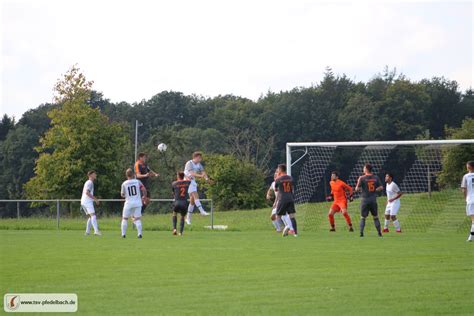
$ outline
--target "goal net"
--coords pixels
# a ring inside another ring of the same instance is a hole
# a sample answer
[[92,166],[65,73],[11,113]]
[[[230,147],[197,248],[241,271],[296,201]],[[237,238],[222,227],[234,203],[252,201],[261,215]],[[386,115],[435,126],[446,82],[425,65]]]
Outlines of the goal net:
[[[330,193],[330,177],[332,171],[338,171],[340,178],[354,188],[365,164],[370,163],[373,167],[373,173],[378,175],[383,184],[386,172],[392,173],[396,182],[404,194],[401,199],[401,206],[398,216],[403,230],[420,232],[439,231],[467,231],[470,222],[465,215],[465,206],[463,197],[458,188],[443,185],[438,177],[443,168],[443,158],[450,150],[464,146],[474,149],[474,140],[441,140],[435,141],[337,142],[305,143],[287,143],[287,162],[288,170],[295,180],[295,196],[300,227],[306,231],[317,231],[330,229],[327,216],[331,203],[324,200]],[[354,202],[348,204],[348,211],[356,229],[360,219],[360,204],[359,193],[354,193]],[[378,198],[379,214],[382,224],[386,205],[385,188]],[[348,230],[342,215],[336,215],[336,230]],[[365,229],[375,229],[369,223]],[[462,179],[455,179],[459,184]],[[390,223],[389,229],[394,230]]]

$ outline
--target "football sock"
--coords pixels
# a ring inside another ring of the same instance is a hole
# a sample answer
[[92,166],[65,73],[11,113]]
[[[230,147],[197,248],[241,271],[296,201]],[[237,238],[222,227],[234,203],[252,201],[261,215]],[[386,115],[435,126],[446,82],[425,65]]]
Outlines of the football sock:
[[329,221],[332,228],[334,228],[335,224],[334,216],[335,215],[332,214],[328,215]]
[[183,215],[180,219],[180,233],[182,234],[184,230],[184,219]]
[[188,209],[188,214],[192,213],[194,211],[194,207],[196,207],[192,204],[189,204]]
[[199,199],[196,199],[195,202],[195,204],[198,208],[201,214],[205,213],[205,211]]
[[394,221],[393,222],[393,223],[396,229],[399,230],[400,228],[400,223],[398,219]]
[[95,215],[93,215],[89,218],[91,218],[91,222],[94,229],[94,231],[96,234],[99,230],[98,229],[98,225],[97,220]]
[[141,220],[136,220],[135,223],[137,230],[137,235],[142,235],[142,224]]
[[350,217],[348,213],[347,212],[343,214],[344,217],[348,226],[352,226],[351,218]]
[[379,218],[375,218],[374,220],[374,224],[377,230],[378,234],[381,234],[381,226]]
[[91,218],[89,217],[87,221],[86,228],[86,234],[89,234],[91,229]]
[[279,230],[279,221],[277,220],[272,220],[272,223],[276,230]]
[[387,229],[389,225],[390,221],[391,220],[385,219],[384,224],[384,228]]
[[293,227],[293,229],[296,235],[297,233],[297,225],[296,218],[292,218],[290,219]]
[[173,229],[176,229],[177,225],[177,216],[175,215],[173,216],[172,217]]
[[284,221],[286,225],[287,226],[288,226],[290,230],[294,230],[292,223],[292,222],[289,215],[287,214],[286,214],[281,218],[285,220]]
[[360,223],[360,233],[363,234],[365,226],[366,220],[366,218],[362,217],[361,216]]
[[128,224],[128,220],[123,219],[122,218],[121,227],[122,236],[126,235],[126,232]]

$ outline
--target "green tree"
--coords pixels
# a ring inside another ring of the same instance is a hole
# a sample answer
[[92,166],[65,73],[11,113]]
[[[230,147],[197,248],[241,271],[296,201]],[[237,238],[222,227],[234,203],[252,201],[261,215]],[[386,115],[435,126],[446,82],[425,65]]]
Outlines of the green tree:
[[250,163],[241,161],[230,155],[207,155],[204,157],[206,172],[214,179],[214,184],[202,183],[202,187],[205,189],[207,197],[214,200],[219,210],[242,209],[253,209],[265,206],[264,173],[260,170]]
[[39,154],[39,158],[36,162],[35,175],[25,186],[28,197],[33,198],[75,198],[80,194],[86,173],[90,168],[98,171],[98,182],[96,194],[109,198],[117,194],[122,176],[124,163],[124,155],[129,154],[127,138],[122,126],[117,123],[110,123],[107,117],[98,110],[90,107],[87,103],[90,97],[92,82],[88,81],[76,66],[73,66],[55,86],[56,95],[55,100],[60,107],[49,112],[48,115],[51,120],[51,127],[41,139],[40,144],[36,149]]
[[0,121],[0,141],[1,141],[5,139],[9,131],[14,128],[15,123],[13,118],[11,118],[7,115],[5,113],[4,115]]
[[[440,185],[450,187],[459,187],[460,182],[464,173],[466,173],[466,162],[474,159],[474,149],[472,145],[459,145],[452,147],[448,147],[443,150],[442,161],[442,170],[437,178]],[[464,120],[460,128],[452,128],[447,130],[448,137],[451,139],[474,139],[474,118]]]

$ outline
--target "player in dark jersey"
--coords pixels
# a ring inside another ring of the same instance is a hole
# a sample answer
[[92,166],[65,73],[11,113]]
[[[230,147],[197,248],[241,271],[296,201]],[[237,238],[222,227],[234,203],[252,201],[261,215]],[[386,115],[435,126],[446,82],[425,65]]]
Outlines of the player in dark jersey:
[[146,161],[147,157],[145,153],[139,153],[137,160],[134,167],[135,174],[137,179],[141,181],[144,186],[146,190],[147,194],[144,198],[141,212],[144,213],[145,209],[149,203],[150,196],[149,183],[150,178],[159,176],[159,174],[150,169]]
[[278,176],[275,180],[275,192],[278,192],[277,202],[276,209],[277,218],[282,220],[285,224],[285,227],[283,231],[283,236],[287,236],[289,234],[293,234],[297,238],[297,224],[295,216],[296,211],[294,201],[293,180],[291,176],[286,173],[287,169],[285,164],[280,164],[277,170]]
[[177,172],[177,181],[172,182],[172,187],[175,200],[173,206],[173,213],[172,217],[173,225],[173,235],[177,235],[177,213],[181,214],[180,223],[180,229],[179,236],[182,236],[184,228],[184,223],[188,208],[189,204],[188,200],[189,198],[188,190],[191,183],[192,182],[188,180],[184,180],[184,172]]
[[362,198],[360,206],[361,208],[360,231],[360,236],[363,237],[366,220],[370,212],[373,217],[375,226],[377,230],[379,237],[382,237],[381,226],[378,216],[378,212],[377,197],[379,191],[380,193],[383,189],[383,185],[378,176],[374,175],[372,172],[372,166],[369,164],[365,164],[363,171],[364,171],[364,175],[359,178],[356,186],[355,191],[362,191]]

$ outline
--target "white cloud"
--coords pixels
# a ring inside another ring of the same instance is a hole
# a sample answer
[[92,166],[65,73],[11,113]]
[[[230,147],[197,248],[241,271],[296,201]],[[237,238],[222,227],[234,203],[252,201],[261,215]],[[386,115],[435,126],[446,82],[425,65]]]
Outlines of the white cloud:
[[[95,87],[114,101],[139,101],[163,90],[173,90],[210,96],[228,93],[257,98],[268,90],[285,90],[319,81],[326,66],[330,66],[338,73],[344,73],[359,80],[367,80],[386,65],[396,67],[415,80],[436,75],[454,76],[465,87],[472,84],[472,31],[465,27],[471,23],[472,13],[463,12],[469,4],[449,6],[446,13],[445,4],[427,3],[422,4],[375,2],[254,1],[108,1],[10,0],[3,3],[2,25],[2,111],[19,116],[22,112],[43,102],[51,102],[53,85],[58,77],[74,63],[78,63],[88,78],[95,81]],[[437,19],[441,9],[445,19]],[[459,36],[469,39],[460,41]]]

